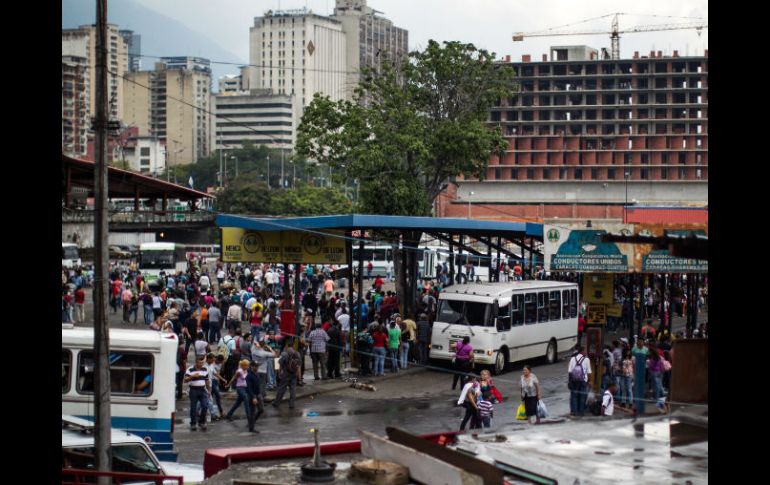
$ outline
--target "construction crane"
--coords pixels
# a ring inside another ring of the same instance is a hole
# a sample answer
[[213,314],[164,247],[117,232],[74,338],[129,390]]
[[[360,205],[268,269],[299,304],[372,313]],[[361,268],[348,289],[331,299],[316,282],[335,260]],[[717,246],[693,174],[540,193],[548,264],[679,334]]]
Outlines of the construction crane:
[[[567,36],[578,35],[604,35],[609,34],[611,41],[611,59],[615,60],[620,59],[620,45],[619,47],[620,34],[657,31],[691,29],[695,29],[700,37],[703,29],[708,29],[708,24],[707,20],[701,19],[697,21],[682,23],[674,23],[640,26],[619,30],[619,24],[618,17],[622,15],[630,15],[622,13],[613,13],[575,23],[535,32],[528,33],[518,32],[513,35],[513,41],[522,41],[526,38],[531,37]],[[564,31],[556,30],[566,27],[595,20],[602,19],[608,17],[612,17],[612,29],[609,33],[605,30],[573,31]],[[661,17],[663,16],[652,15],[656,17]]]

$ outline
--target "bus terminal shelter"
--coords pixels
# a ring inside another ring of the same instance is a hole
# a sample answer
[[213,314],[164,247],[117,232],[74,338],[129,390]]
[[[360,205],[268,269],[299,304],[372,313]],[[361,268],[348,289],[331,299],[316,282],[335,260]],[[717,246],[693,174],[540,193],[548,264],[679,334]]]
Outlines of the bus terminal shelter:
[[[216,224],[221,230],[222,261],[233,263],[242,262],[283,263],[286,268],[291,264],[329,264],[344,265],[354,269],[353,246],[358,245],[357,285],[359,297],[363,295],[364,245],[375,243],[393,245],[397,280],[397,288],[401,287],[401,314],[414,317],[415,304],[418,276],[417,263],[424,250],[418,247],[423,233],[447,244],[449,248],[450,282],[455,282],[455,249],[460,256],[464,252],[486,259],[490,268],[489,275],[490,281],[497,272],[492,270],[492,252],[497,250],[497,262],[503,255],[518,259],[523,258],[525,249],[529,254],[531,269],[534,256],[542,260],[542,252],[535,248],[535,243],[543,241],[543,224],[528,222],[505,222],[468,219],[354,214],[288,218],[265,218],[223,214],[216,217]],[[299,334],[300,311],[299,291],[294,291],[294,335]],[[353,316],[350,335],[352,341],[362,324],[360,310]],[[486,254],[471,246],[467,241],[471,238],[486,246]],[[353,278],[348,296],[348,308],[353,309]],[[300,272],[296,270],[294,286],[296,290],[300,285]],[[511,244],[519,247],[521,256],[510,250]],[[284,279],[285,293],[288,296],[288,279]]]

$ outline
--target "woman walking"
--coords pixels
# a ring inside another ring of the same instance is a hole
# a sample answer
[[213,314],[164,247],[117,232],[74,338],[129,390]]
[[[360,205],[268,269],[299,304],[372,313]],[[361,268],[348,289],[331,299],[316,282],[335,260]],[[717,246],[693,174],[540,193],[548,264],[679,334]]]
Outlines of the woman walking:
[[655,344],[650,344],[650,354],[647,362],[647,366],[649,371],[651,383],[652,383],[654,392],[654,397],[656,401],[663,396],[662,383],[662,379],[664,371],[663,359],[661,357]]
[[248,397],[246,378],[248,374],[249,363],[249,359],[242,359],[239,364],[240,368],[235,373],[226,386],[226,388],[231,386],[234,380],[236,381],[236,385],[237,399],[226,415],[226,419],[229,421],[233,421],[233,415],[242,402],[244,403],[247,419],[251,413],[251,402]]
[[481,427],[480,424],[481,420],[477,404],[480,393],[480,387],[476,376],[470,375],[464,378],[464,385],[460,396],[457,403],[458,406],[462,405],[465,409],[465,414],[461,423],[460,430],[464,430],[467,423],[470,419],[470,429],[476,429]]
[[541,398],[541,389],[538,378],[532,373],[529,365],[525,365],[523,368],[523,373],[521,379],[521,395],[523,400],[528,421],[531,422],[531,418],[533,415],[536,419],[535,423],[540,424],[540,418],[537,413],[537,406],[538,402]]
[[471,363],[473,356],[473,348],[470,343],[470,336],[465,336],[461,342],[457,342],[455,346],[456,352],[454,362],[454,374],[453,378],[452,389],[455,390],[458,382],[464,374],[470,372],[471,368]]

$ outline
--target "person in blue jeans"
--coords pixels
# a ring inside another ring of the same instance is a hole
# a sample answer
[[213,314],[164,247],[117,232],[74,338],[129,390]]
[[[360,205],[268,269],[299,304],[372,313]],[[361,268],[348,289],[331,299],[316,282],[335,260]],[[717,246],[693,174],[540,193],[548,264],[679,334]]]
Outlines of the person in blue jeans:
[[240,368],[235,373],[227,385],[227,387],[231,386],[234,380],[236,384],[237,399],[225,417],[228,421],[232,421],[234,413],[242,403],[244,404],[247,420],[251,414],[251,402],[248,397],[247,383],[246,379],[248,375],[249,361],[250,360],[244,359],[239,362]]
[[386,348],[388,337],[383,330],[381,326],[377,326],[372,335],[374,343],[374,376],[380,376],[384,375],[384,364],[386,352]]
[[396,325],[395,321],[391,321],[388,333],[389,340],[388,343],[389,353],[391,358],[392,368],[393,373],[398,373],[398,354],[401,344],[401,330]]
[[[196,430],[196,418],[202,430],[206,430],[206,413],[208,406],[208,396],[210,392],[210,385],[208,375],[208,371],[204,366],[204,358],[201,356],[196,359],[195,365],[187,369],[184,376],[184,382],[189,384],[190,412],[190,424],[192,432]],[[200,406],[200,417],[197,416],[199,404]]]
[[[575,348],[576,352],[570,360],[568,370],[568,378],[570,386],[570,412],[572,415],[583,416],[585,409],[587,394],[587,384],[591,372],[590,361],[583,353],[582,345],[578,344]],[[582,367],[582,369],[574,369],[577,367]]]

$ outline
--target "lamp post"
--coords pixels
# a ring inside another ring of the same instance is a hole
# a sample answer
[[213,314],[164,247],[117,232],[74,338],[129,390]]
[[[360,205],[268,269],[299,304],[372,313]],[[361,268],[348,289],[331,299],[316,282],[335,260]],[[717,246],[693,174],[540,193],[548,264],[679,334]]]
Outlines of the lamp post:
[[285,153],[283,148],[281,148],[281,174],[280,178],[281,188],[283,189],[285,188],[284,173],[284,157]]
[[238,158],[235,156],[231,156],[230,158],[234,160],[235,160],[235,178],[239,177],[238,176]]
[[267,186],[269,190],[270,188],[270,157],[271,156],[267,155]]
[[470,191],[468,195],[468,218],[471,219],[471,199],[470,201],[471,196],[475,195],[475,192],[471,191]]

